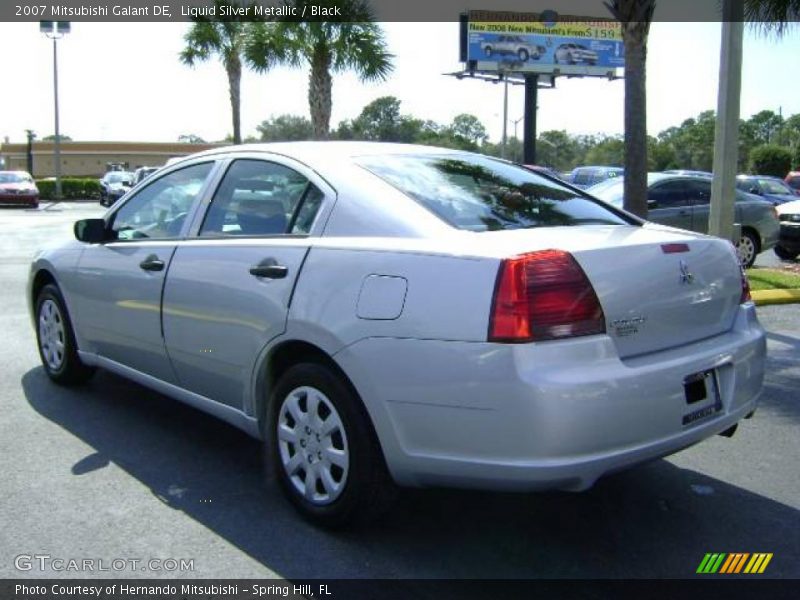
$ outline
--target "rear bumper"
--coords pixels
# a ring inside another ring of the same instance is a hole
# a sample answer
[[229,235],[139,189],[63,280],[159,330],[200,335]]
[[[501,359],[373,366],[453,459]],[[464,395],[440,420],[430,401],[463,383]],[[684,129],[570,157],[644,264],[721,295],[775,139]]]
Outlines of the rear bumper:
[[[338,353],[335,358],[352,379],[373,419],[390,470],[398,484],[420,486],[438,485],[521,491],[553,488],[573,490],[587,489],[601,476],[647,460],[671,454],[731,427],[755,408],[762,387],[766,343],[752,305],[741,307],[734,330],[696,343],[627,360],[619,360],[610,337],[596,336],[555,343],[516,345],[389,339],[366,339]],[[719,411],[684,426],[683,417],[707,404],[687,405],[683,381],[687,375],[714,368],[719,383],[722,406]]]
[[0,193],[0,205],[27,206],[37,206],[39,202],[39,195],[23,195]]

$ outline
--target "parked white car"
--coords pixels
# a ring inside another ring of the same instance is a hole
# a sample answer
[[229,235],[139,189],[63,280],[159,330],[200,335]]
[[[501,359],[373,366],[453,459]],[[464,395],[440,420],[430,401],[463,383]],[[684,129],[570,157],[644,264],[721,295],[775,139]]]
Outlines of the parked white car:
[[58,384],[84,382],[100,366],[210,413],[261,439],[289,500],[307,517],[324,525],[342,525],[380,511],[397,483],[406,486],[457,486],[499,490],[586,489],[604,474],[677,451],[733,427],[756,409],[764,372],[765,338],[733,247],[720,239],[648,223],[547,177],[500,160],[453,150],[408,145],[310,142],[231,147],[190,156],[156,172],[100,218],[76,222],[76,241],[38,255],[32,264],[28,294],[44,371]]
[[590,65],[595,65],[598,60],[598,55],[595,51],[591,50],[580,44],[572,43],[558,45],[554,53],[555,63],[565,63],[569,64],[584,63]]

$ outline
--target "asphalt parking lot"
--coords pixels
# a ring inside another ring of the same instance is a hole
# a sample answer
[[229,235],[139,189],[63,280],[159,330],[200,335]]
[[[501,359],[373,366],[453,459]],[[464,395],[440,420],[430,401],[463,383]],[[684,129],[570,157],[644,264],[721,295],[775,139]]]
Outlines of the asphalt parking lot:
[[[0,578],[112,576],[131,577],[430,578],[683,578],[692,576],[706,552],[774,552],[764,577],[800,578],[800,435],[800,305],[762,307],[758,313],[769,334],[768,374],[761,406],[754,418],[743,422],[733,439],[717,437],[667,458],[603,479],[589,492],[512,495],[440,490],[404,491],[392,513],[368,530],[342,533],[319,531],[299,519],[274,487],[262,485],[258,443],[219,421],[103,371],[84,388],[64,389],[51,384],[41,369],[24,297],[28,266],[35,249],[70,237],[74,219],[101,214],[97,204],[74,204],[35,211],[0,209],[0,287],[2,346],[0,350],[0,488],[4,519],[0,556]],[[18,555],[38,555],[69,559],[193,560],[192,570],[137,569],[101,573],[19,569]]]

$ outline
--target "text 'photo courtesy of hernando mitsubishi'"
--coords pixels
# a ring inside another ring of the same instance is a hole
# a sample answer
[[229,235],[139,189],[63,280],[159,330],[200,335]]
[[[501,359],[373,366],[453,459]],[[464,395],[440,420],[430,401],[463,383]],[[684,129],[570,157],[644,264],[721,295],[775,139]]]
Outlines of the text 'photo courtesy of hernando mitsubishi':
[[556,70],[563,75],[602,75],[624,67],[624,51],[619,22],[600,19],[588,21],[586,17],[562,15],[550,10],[539,13],[520,13],[485,11],[471,11],[469,15],[467,59],[479,70],[502,70],[552,73]]

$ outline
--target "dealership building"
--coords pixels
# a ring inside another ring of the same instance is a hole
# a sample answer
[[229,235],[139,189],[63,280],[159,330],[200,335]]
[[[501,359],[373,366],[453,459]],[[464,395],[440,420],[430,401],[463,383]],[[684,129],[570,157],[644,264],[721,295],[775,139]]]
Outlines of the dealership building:
[[[100,177],[108,170],[111,164],[120,164],[131,170],[141,166],[163,166],[169,158],[185,156],[197,152],[226,145],[218,144],[163,143],[131,142],[86,142],[62,141],[60,145],[61,165],[62,177]],[[32,174],[36,179],[55,176],[54,157],[54,143],[50,141],[34,141],[31,146]],[[2,143],[0,147],[0,169],[28,171],[28,143]]]

